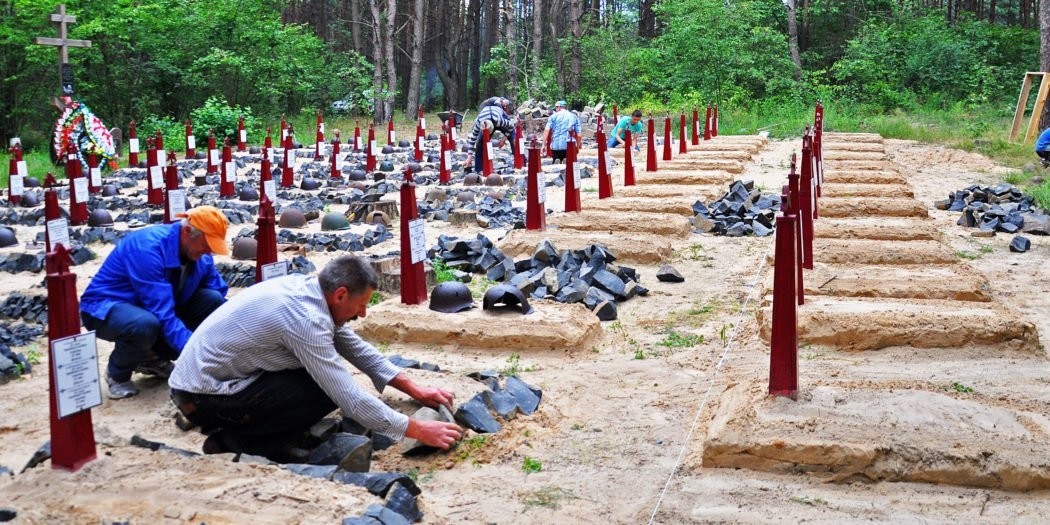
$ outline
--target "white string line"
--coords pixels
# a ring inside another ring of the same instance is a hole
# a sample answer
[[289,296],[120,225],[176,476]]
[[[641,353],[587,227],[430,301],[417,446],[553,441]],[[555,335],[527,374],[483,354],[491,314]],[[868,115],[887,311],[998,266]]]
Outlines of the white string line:
[[683,443],[675,463],[647,524],[652,525],[664,498],[690,444],[692,436],[696,430],[700,417],[703,413],[708,398],[718,377],[734,341],[737,331],[742,324],[742,320],[747,311],[747,307],[751,300],[755,290],[758,286],[770,252],[775,245],[775,232],[773,239],[761,259],[758,270],[745,301],[741,307],[739,314],[712,375],[707,388],[702,398],[686,438]]

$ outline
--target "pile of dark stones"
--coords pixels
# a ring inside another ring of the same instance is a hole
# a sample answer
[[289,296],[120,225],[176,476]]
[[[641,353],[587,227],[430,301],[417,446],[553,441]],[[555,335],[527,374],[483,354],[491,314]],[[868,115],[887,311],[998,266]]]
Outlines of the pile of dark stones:
[[[22,272],[39,273],[45,268],[45,254],[42,249],[39,253],[11,253],[4,255],[0,253],[0,271],[5,271],[9,273],[18,273]],[[83,246],[78,246],[75,245],[69,252],[73,265],[79,265],[96,258],[96,254],[88,248]]]
[[[42,205],[35,208],[27,209],[20,212],[17,208],[7,207],[0,208],[0,224],[30,226],[44,225],[44,208]],[[68,217],[68,213],[63,208],[61,211],[63,217]]]
[[734,181],[725,195],[710,203],[706,204],[698,200],[692,206],[694,216],[691,221],[695,232],[736,237],[749,235],[760,236],[768,236],[774,232],[776,212],[780,210],[780,196],[775,194],[763,194],[761,190],[755,188],[753,180]]
[[[334,232],[314,233],[309,233],[286,229],[279,230],[276,242],[284,244],[300,244],[305,250],[313,252],[360,251],[393,238],[392,233],[384,226],[380,224],[373,229],[367,230],[363,235],[351,232],[341,233]],[[254,237],[254,230],[250,236]]]
[[439,237],[437,246],[428,251],[431,259],[440,258],[448,268],[464,272],[484,274],[489,280],[510,283],[532,298],[553,300],[564,303],[582,303],[604,321],[617,319],[617,303],[639,295],[644,296],[649,290],[639,284],[639,277],[634,268],[614,264],[616,257],[604,246],[596,243],[582,250],[559,250],[549,241],[542,242],[531,257],[515,261],[493,245],[487,237],[479,233],[476,239],[460,239],[443,235]]
[[33,340],[44,335],[43,329],[39,326],[29,325],[21,323],[0,323],[0,385],[12,379],[16,379],[24,374],[32,373],[32,366],[26,355],[12,351],[10,347],[17,347],[24,346]]
[[491,196],[486,195],[480,203],[468,205],[467,209],[475,208],[479,219],[479,223],[485,224],[488,228],[503,228],[520,229],[525,228],[525,209],[513,206],[512,202],[506,198],[496,199]]
[[[84,244],[100,243],[103,244],[116,244],[131,231],[127,230],[118,230],[112,227],[87,227],[85,228],[71,229],[70,236],[71,240],[77,242]],[[38,241],[44,242],[42,231],[38,237]]]
[[489,370],[470,374],[468,376],[486,385],[487,389],[477,394],[469,400],[457,407],[454,417],[456,422],[478,433],[495,433],[503,429],[497,418],[507,421],[514,419],[518,414],[530,415],[536,411],[542,398],[542,393],[540,389],[527,384],[516,376],[507,376],[502,386],[500,382],[500,376],[497,372]]
[[1032,196],[1026,195],[1018,188],[1008,183],[1003,183],[993,186],[985,186],[973,185],[961,190],[950,192],[947,200],[935,201],[935,207],[939,209],[963,213],[956,224],[970,228],[977,228],[993,235],[997,232],[1012,234],[1025,233],[1040,235],[1050,235],[1050,218],[1046,211],[1038,208]]
[[[247,287],[255,284],[255,277],[256,269],[255,264],[244,262],[229,263],[225,262],[216,263],[216,270],[222,277],[229,287]],[[316,269],[315,265],[308,260],[305,256],[299,255],[292,258],[289,262],[289,273],[298,273],[307,275],[313,273]]]
[[35,295],[25,294],[21,292],[12,292],[0,305],[0,317],[8,319],[23,320],[30,323],[46,324],[48,319],[47,310],[47,295]]

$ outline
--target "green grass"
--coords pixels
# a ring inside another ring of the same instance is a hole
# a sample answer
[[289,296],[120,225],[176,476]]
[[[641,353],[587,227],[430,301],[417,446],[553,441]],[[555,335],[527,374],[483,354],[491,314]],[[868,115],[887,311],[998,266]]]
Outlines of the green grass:
[[572,499],[579,499],[573,491],[551,485],[527,494],[523,496],[522,503],[527,507],[544,507],[552,509],[559,509],[561,505],[561,500]]
[[949,385],[948,389],[960,393],[973,393],[975,392],[973,388],[969,387],[957,382],[953,382]]
[[664,339],[657,343],[658,345],[673,348],[686,348],[695,346],[702,343],[705,338],[701,335],[680,333],[672,329],[673,330],[668,330]]
[[434,270],[436,283],[441,283],[456,280],[452,269],[448,268],[444,261],[439,258],[433,259],[431,264]]
[[543,470],[542,463],[538,460],[525,456],[522,463],[522,469],[526,474],[537,473],[541,472]]
[[[43,181],[48,172],[54,174],[56,178],[64,178],[64,168],[54,166],[51,162],[47,150],[41,151],[28,151],[23,154],[23,158],[26,162],[30,177]],[[6,192],[9,176],[9,162],[11,155],[5,148],[0,154],[0,185]]]
[[499,373],[505,376],[519,376],[521,372],[531,372],[536,370],[536,366],[522,366],[521,361],[521,357],[519,353],[512,353],[507,360],[507,365],[499,370]]
[[955,253],[956,256],[962,259],[971,260],[975,260],[979,258],[981,254],[973,252],[964,250],[957,250]]

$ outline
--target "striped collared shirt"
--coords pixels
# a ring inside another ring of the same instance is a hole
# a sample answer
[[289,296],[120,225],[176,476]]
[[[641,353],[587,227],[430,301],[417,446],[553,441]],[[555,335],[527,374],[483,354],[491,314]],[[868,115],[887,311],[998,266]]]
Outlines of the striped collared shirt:
[[177,362],[169,381],[171,388],[199,394],[228,395],[240,392],[265,372],[305,368],[343,413],[370,429],[398,440],[403,438],[408,426],[408,417],[395,411],[356,384],[340,356],[370,377],[376,389],[380,391],[400,372],[388,359],[354,333],[349,326],[335,327],[317,277],[295,274],[262,282],[239,293],[210,315],[193,333]]

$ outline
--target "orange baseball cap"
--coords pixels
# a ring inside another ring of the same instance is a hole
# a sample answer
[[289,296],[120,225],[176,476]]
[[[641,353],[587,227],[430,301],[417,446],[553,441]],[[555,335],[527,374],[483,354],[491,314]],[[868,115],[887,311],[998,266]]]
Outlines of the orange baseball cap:
[[176,216],[180,218],[186,218],[191,226],[199,230],[205,235],[207,243],[212,253],[226,255],[230,253],[226,241],[227,219],[221,211],[212,206],[199,206]]

